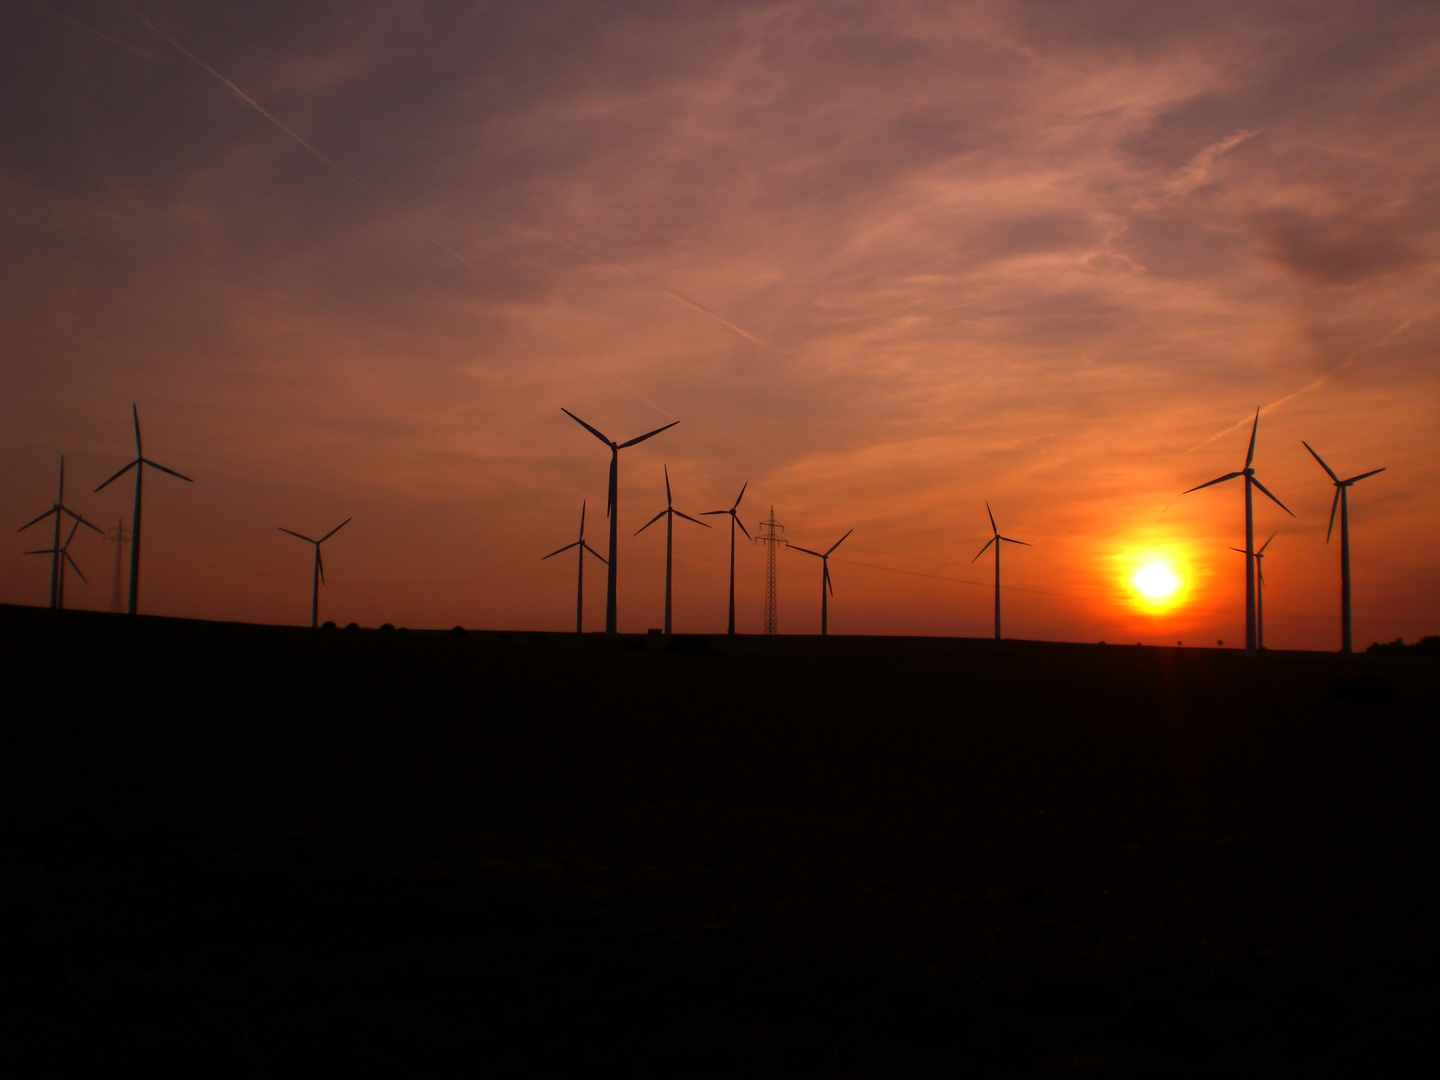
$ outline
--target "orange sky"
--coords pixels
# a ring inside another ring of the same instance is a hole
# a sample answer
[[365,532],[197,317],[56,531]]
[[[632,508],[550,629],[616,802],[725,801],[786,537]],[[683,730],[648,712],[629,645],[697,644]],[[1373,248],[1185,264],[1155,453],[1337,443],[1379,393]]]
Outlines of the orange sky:
[[[607,451],[560,412],[562,405],[621,440],[678,418],[680,426],[621,455],[621,630],[662,624],[664,530],[630,534],[664,506],[663,463],[686,513],[726,507],[748,479],[743,515],[751,531],[772,505],[794,543],[822,549],[855,528],[833,559],[832,633],[989,634],[988,499],[1004,533],[1033,544],[1004,551],[1006,635],[1089,641],[1243,643],[1243,491],[1234,483],[1181,497],[1180,491],[1242,466],[1252,410],[1261,405],[1257,474],[1298,516],[1257,501],[1257,540],[1280,530],[1266,557],[1266,642],[1274,647],[1338,647],[1338,544],[1324,542],[1333,488],[1299,442],[1307,439],[1342,476],[1388,467],[1352,490],[1356,644],[1440,632],[1440,375],[1440,12],[1431,4],[974,3],[488,4],[56,2],[0,10],[0,231],[5,255],[0,293],[0,503],[16,528],[51,505],[59,454],[67,454],[71,504],[104,527],[130,512],[130,480],[91,490],[132,457],[128,406],[138,401],[149,456],[196,479],[147,478],[142,611],[296,624],[309,620],[309,550],[277,526],[315,535],[355,517],[327,546],[322,619],[561,630],[573,625],[574,562],[539,557],[573,539],[582,498],[590,500],[589,540],[604,552]],[[676,524],[675,629],[723,631],[729,530]],[[1170,551],[1187,569],[1186,602],[1160,615],[1138,611],[1121,579],[1139,552]],[[37,527],[0,550],[0,602],[46,603],[49,535]],[[819,562],[780,553],[780,631],[819,630]],[[88,534],[71,548],[91,583],[66,585],[70,606],[109,607],[112,555]],[[744,544],[737,569],[739,630],[761,629],[764,554]],[[603,566],[588,570],[587,625],[603,626]]]

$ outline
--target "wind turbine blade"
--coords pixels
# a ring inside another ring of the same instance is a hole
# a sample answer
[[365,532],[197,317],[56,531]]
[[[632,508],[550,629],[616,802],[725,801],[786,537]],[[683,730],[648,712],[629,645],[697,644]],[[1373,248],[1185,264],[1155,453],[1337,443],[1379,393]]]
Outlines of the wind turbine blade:
[[140,427],[138,420],[138,409],[135,403],[132,401],[132,412],[137,450],[137,458],[143,458]]
[[662,511],[653,518],[633,534],[637,536],[663,517],[664,517],[671,511],[667,507],[667,510]]
[[701,516],[708,516],[726,514],[731,514],[730,510],[723,509],[713,511],[701,512]]
[[53,514],[59,512],[60,507],[56,506],[48,510],[18,529],[16,531],[23,531],[36,524]]
[[22,552],[26,555],[49,554],[54,555],[56,550],[57,549],[52,548],[48,549],[39,549]]
[[68,552],[62,550],[61,555],[68,563],[75,573],[80,576],[82,582],[88,584],[88,580]]
[[1293,517],[1295,516],[1279,499],[1266,489],[1260,481],[1252,476],[1252,481],[1258,489]]
[[62,548],[62,552],[67,549],[72,541],[79,527],[79,520],[72,524],[72,528],[66,539],[65,543]]
[[671,485],[668,476],[668,465],[663,465],[664,470],[665,482],[667,497],[667,507],[673,506],[673,499],[671,491]]
[[1230,550],[1243,554],[1247,554],[1246,550],[1238,548],[1232,547],[1231,546]]
[[823,574],[824,584],[829,590],[830,596],[834,595],[833,585],[828,568],[828,560],[825,560]]
[[993,512],[986,501],[987,515],[989,515],[990,522],[992,526],[992,532],[996,535],[998,535],[998,527],[993,516]]
[[1352,477],[1342,482],[1348,485],[1377,474],[1386,470],[1386,467],[1381,469],[1373,470],[1369,472]]
[[982,548],[972,560],[972,563],[978,560],[979,557],[984,554],[987,549],[993,544],[997,543],[998,539],[998,533],[997,536],[992,537]]
[[83,524],[94,531],[103,535],[103,531],[85,519],[79,514],[62,505],[60,508],[64,513],[68,514],[75,520],[77,524]]
[[1236,471],[1225,475],[1182,492],[1182,494],[1187,494],[1223,482],[1243,476],[1245,473]]
[[626,448],[637,444],[655,436],[679,423],[677,420],[626,442],[619,444],[618,448]]
[[603,443],[608,446],[612,445],[610,440],[598,430],[576,416],[568,410],[562,407],[562,412],[564,412]]
[[827,557],[843,543],[854,530],[852,528],[834,544],[825,552],[825,557]]
[[818,552],[794,545],[787,544],[786,546],[793,550],[805,553],[810,554],[816,557],[825,558],[825,556]]
[[128,464],[96,488],[95,493],[101,490],[133,468],[140,464],[141,459],[137,459]]
[[545,560],[578,546],[585,546],[583,540],[577,540],[542,557],[541,562]]
[[735,524],[739,527],[746,537],[747,539],[753,542],[753,538],[744,525],[742,520],[738,518],[738,514],[733,514],[732,516]]
[[1029,543],[1002,536],[997,536],[996,539],[1024,546],[1034,546]]
[[318,542],[322,543],[327,540],[347,524],[353,517],[347,519],[324,536]]
[[584,537],[587,500],[582,500],[582,512],[580,524],[580,531],[579,535],[582,542]]
[[712,527],[707,523],[700,522],[695,518],[691,517],[680,511],[672,511],[675,515],[707,528]]
[[1255,450],[1256,439],[1258,432],[1258,421],[1261,409],[1257,407],[1255,418],[1252,428],[1252,435],[1250,440],[1245,464],[1245,468],[1250,468],[1252,464]]
[[281,527],[277,527],[280,531],[314,544],[318,543],[317,541],[302,534]]
[[1341,487],[1337,484],[1334,498],[1332,501],[1332,509],[1327,530],[1327,544],[1329,543],[1333,529],[1334,522],[1341,494]]
[[587,543],[582,543],[583,549],[597,558],[604,564],[608,565],[608,560]]
[[748,487],[748,479],[742,486],[741,491],[732,507],[732,511],[737,511],[740,504],[743,499],[745,492]]
[[320,584],[325,585],[325,574],[323,564],[323,557],[318,543],[316,548],[317,562],[317,567],[319,574]]
[[1257,554],[1263,554],[1271,541],[1278,535],[1278,529],[1276,532],[1272,532],[1271,536],[1267,539],[1263,545],[1258,549]]
[[1331,478],[1335,483],[1340,483],[1339,478],[1308,443],[1302,440],[1302,443],[1324,470]]
[[188,482],[194,482],[190,478],[173,470],[158,464],[148,459],[142,459],[142,463],[163,472]]

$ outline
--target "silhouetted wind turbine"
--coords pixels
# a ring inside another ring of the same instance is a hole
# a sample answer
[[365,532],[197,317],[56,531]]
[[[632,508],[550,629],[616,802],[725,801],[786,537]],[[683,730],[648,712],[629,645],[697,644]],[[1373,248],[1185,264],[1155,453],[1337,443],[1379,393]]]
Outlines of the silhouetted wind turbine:
[[583,634],[583,581],[584,555],[587,551],[603,563],[607,561],[584,540],[586,509],[586,503],[582,499],[582,514],[580,522],[579,539],[543,557],[541,562],[572,548],[578,548],[577,609],[577,634]]
[[664,635],[669,636],[672,631],[672,577],[673,555],[673,520],[677,516],[706,528],[710,526],[673,508],[673,502],[668,474],[668,466],[664,468],[667,498],[667,508],[659,513],[636,532],[637,536],[662,517],[667,518],[666,575],[664,628]]
[[1246,650],[1248,655],[1255,655],[1257,648],[1255,589],[1256,580],[1255,576],[1252,486],[1258,489],[1293,517],[1293,513],[1254,476],[1253,462],[1260,410],[1257,408],[1244,468],[1239,471],[1229,473],[1184,492],[1188,493],[1233,479],[1243,477],[1245,482],[1246,584]]
[[[82,520],[77,519],[73,524],[69,534],[64,544],[58,548],[58,555],[60,562],[58,585],[54,607],[58,610],[63,610],[64,596],[65,562],[69,564],[87,585],[88,581],[69,554],[68,549]],[[42,549],[25,552],[25,554],[55,554],[55,549]]]
[[128,614],[137,614],[141,539],[141,523],[143,468],[147,466],[189,482],[193,482],[190,478],[143,457],[140,428],[137,407],[132,402],[132,414],[134,422],[137,458],[96,488],[97,493],[132,468],[136,469],[135,484],[135,494],[131,533],[131,564],[130,568]]
[[323,563],[321,553],[321,545],[354,518],[348,518],[324,536],[317,540],[282,527],[276,527],[281,531],[311,543],[315,549],[314,567],[312,593],[312,628],[318,627],[318,590],[324,580]]
[[[57,499],[51,508],[16,531],[22,532],[50,516],[55,515],[53,548],[25,554],[52,554],[52,570],[50,594],[50,608],[57,609],[62,605],[63,585],[63,560],[69,558],[67,551],[69,540],[62,546],[60,542],[61,525],[63,516],[68,514],[75,522],[76,528],[80,523],[97,532],[102,532],[82,516],[64,505],[64,455],[60,460],[59,486]],[[72,526],[71,538],[75,530]]]
[[727,509],[703,512],[701,516],[728,514],[732,519],[730,554],[729,614],[727,634],[735,635],[735,529],[737,525],[747,538],[753,540],[738,517],[737,511],[748,484],[746,480],[733,506]]
[[818,552],[793,545],[789,545],[794,550],[809,554],[821,558],[823,563],[822,586],[822,622],[821,633],[823,637],[828,635],[828,602],[827,589],[830,595],[834,593],[828,568],[828,558],[843,542],[853,531],[853,527],[824,553]]
[[999,532],[987,500],[986,506],[992,528],[993,536],[972,560],[972,565],[993,543],[995,550],[995,584],[994,607],[994,638],[997,642],[1001,639],[1000,549],[1002,541],[1025,546],[1033,546],[1029,543],[1002,536]]
[[1341,574],[1342,654],[1352,653],[1351,619],[1351,586],[1348,517],[1348,488],[1354,483],[1387,470],[1382,468],[1341,480],[1309,445],[1302,440],[1302,443],[1331,478],[1336,488],[1327,535],[1327,545],[1333,532],[1336,510],[1338,506],[1341,520]]
[[[1263,624],[1263,592],[1264,588],[1263,567],[1263,559],[1266,549],[1277,533],[1273,533],[1254,554],[1256,565],[1256,614],[1257,650],[1265,650]],[[1231,547],[1231,550],[1244,554],[1244,549]]]
[[617,633],[616,586],[617,581],[618,489],[618,450],[636,445],[676,425],[679,420],[622,443],[616,443],[592,426],[562,407],[562,411],[610,448],[611,454],[608,491],[607,514],[609,521],[609,546],[607,562],[607,592],[606,637],[615,637]]

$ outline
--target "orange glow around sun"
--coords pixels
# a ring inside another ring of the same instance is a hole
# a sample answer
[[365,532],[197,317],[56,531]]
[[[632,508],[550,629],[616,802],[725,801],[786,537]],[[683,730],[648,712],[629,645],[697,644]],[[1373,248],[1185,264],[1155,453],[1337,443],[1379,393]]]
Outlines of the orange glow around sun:
[[1178,551],[1152,548],[1129,552],[1122,559],[1121,578],[1135,607],[1148,614],[1158,615],[1173,611],[1185,601],[1189,591],[1189,573],[1188,562]]

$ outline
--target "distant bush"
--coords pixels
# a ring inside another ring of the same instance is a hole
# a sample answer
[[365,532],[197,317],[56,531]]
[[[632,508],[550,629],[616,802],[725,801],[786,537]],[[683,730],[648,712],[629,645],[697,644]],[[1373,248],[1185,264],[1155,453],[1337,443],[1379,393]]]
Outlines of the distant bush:
[[463,626],[457,624],[450,629],[449,633],[451,636],[460,637],[466,636],[467,632]]
[[384,622],[378,629],[382,632],[392,632],[396,629],[393,624],[389,622]]
[[332,620],[327,620],[321,625],[320,630],[333,631],[337,629],[336,623]]
[[344,628],[346,631],[355,632],[360,629],[357,622],[350,622]]
[[1406,645],[1401,637],[1392,642],[1381,643],[1372,643],[1366,650],[1367,653],[1405,653],[1425,655],[1440,655],[1440,636],[1428,636],[1411,645]]

